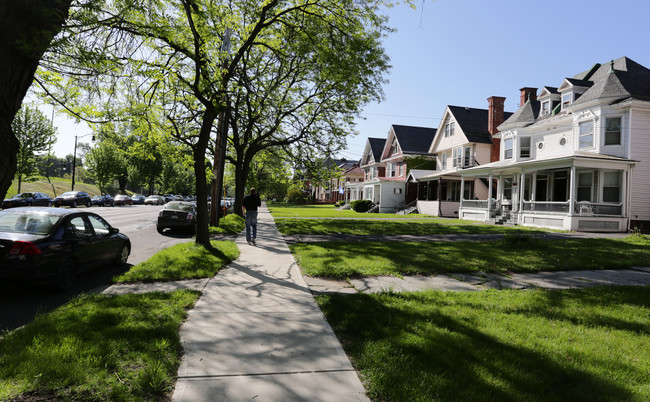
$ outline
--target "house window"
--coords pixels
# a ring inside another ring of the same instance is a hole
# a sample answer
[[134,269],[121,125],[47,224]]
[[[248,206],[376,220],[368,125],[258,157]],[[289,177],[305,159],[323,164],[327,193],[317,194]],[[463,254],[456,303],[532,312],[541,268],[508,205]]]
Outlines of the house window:
[[395,177],[395,164],[392,162],[388,162],[386,166],[386,177]]
[[593,148],[593,129],[594,125],[593,121],[588,121],[579,123],[579,148]]
[[404,191],[400,188],[395,188],[394,190],[394,194],[402,194],[402,191]]
[[547,101],[543,101],[541,105],[541,115],[548,115],[550,114],[550,110],[551,102],[550,100],[545,100]]
[[529,158],[530,156],[531,138],[529,137],[520,137],[519,141],[520,149],[520,155],[518,155],[522,158]]
[[572,93],[568,93],[563,95],[562,96],[562,104],[561,109],[564,110],[571,104]]
[[399,177],[403,177],[405,172],[405,167],[404,163],[400,162],[398,164],[398,175]]
[[474,182],[472,181],[465,181],[464,186],[463,199],[469,200],[474,199]]
[[442,163],[441,161],[442,170],[445,170],[447,167],[447,161],[448,157],[447,153],[444,153],[442,156]]
[[462,147],[458,147],[460,148],[454,148],[452,151],[452,156],[453,160],[452,163],[453,167],[461,167],[462,165]]
[[505,139],[504,144],[504,158],[507,159],[511,159],[513,156],[513,140],[514,139],[510,138],[509,139]]
[[505,200],[510,200],[512,199],[512,195],[513,179],[510,177],[506,177],[508,178],[504,178],[503,196]]
[[616,117],[614,118],[607,118],[605,123],[606,127],[605,132],[605,145],[621,145],[621,117]]
[[620,172],[616,171],[611,172],[603,172],[603,202],[620,203],[620,187],[621,177]]
[[578,173],[577,201],[586,201],[591,202],[592,189],[593,177],[593,172],[585,172],[583,173]]
[[447,123],[445,127],[445,132],[444,136],[447,137],[453,136],[454,135],[455,127],[455,123],[453,122],[449,122],[451,123]]

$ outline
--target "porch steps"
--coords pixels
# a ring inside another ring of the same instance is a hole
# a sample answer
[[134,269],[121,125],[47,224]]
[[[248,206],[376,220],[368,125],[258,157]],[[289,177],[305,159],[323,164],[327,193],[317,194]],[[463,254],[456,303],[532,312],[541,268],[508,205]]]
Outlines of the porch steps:
[[395,214],[401,215],[405,215],[418,212],[417,206],[413,206],[399,211]]

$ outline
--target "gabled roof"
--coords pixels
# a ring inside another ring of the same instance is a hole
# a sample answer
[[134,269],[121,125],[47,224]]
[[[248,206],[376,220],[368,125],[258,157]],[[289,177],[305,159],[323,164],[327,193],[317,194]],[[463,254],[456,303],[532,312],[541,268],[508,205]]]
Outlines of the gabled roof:
[[374,159],[375,162],[379,162],[381,158],[381,156],[386,140],[387,139],[379,138],[368,138],[368,142],[369,142]]
[[[434,128],[397,125],[392,125],[392,128],[401,150],[403,154],[427,154],[437,130]],[[389,146],[391,144],[385,144]]]
[[344,171],[344,175],[347,176],[364,176],[364,170],[359,167],[358,164],[351,167]]
[[[488,130],[489,111],[485,109],[478,109],[466,107],[454,106],[450,105],[448,108],[465,135],[468,141],[472,143],[485,143],[492,144],[491,136]],[[504,119],[507,119],[513,114],[509,112],[504,112]]]
[[526,125],[534,123],[539,115],[541,102],[537,101],[532,101],[529,99],[518,111],[513,114],[502,123],[499,127],[504,126],[509,126],[515,124],[522,124]]
[[[596,64],[590,69],[571,78],[565,78],[560,89],[569,85],[584,87],[588,88],[580,97],[573,102],[572,106],[599,99],[614,102],[629,98],[633,98],[650,101],[650,69],[643,66],[626,57],[622,57],[608,63],[602,64]],[[539,102],[526,102],[511,118],[507,119],[502,126],[507,126],[518,123],[534,123],[539,117]],[[550,94],[553,87],[544,87]]]
[[554,87],[547,86],[543,86],[541,91],[539,97],[543,96],[545,92],[549,94],[550,95],[559,94],[558,88]]
[[[363,156],[360,162],[360,164],[366,165],[380,162],[382,153],[386,139],[369,137],[365,147]],[[365,160],[369,152],[372,160],[365,161]]]

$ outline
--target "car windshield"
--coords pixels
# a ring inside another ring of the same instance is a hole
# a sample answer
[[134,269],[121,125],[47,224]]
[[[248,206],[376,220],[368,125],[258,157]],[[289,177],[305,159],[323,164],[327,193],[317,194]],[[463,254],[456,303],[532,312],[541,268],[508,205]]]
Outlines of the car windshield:
[[19,194],[18,194],[11,198],[17,199],[30,198],[34,197],[32,193],[21,193]]
[[169,210],[173,210],[186,212],[190,212],[192,209],[192,205],[187,204],[183,204],[179,202],[170,202],[172,203],[168,203],[165,207],[165,209]]
[[61,193],[61,197],[71,197],[76,196],[76,192],[66,192],[62,194]]
[[56,215],[50,215],[46,213],[39,213],[31,211],[15,211],[9,210],[0,213],[0,232],[19,233],[35,234],[44,235],[50,232],[60,217]]
[[95,196],[91,199],[95,200],[98,200],[103,198],[103,196],[102,196],[96,195],[98,196]]

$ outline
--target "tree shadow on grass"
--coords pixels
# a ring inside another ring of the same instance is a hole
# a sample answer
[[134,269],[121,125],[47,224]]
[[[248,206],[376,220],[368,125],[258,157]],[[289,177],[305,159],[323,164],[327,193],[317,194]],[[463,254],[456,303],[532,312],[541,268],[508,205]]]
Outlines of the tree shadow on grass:
[[[465,310],[458,306],[460,298],[433,297],[407,293],[396,295],[360,295],[348,296],[334,295],[321,298],[321,307],[345,348],[366,381],[369,393],[374,400],[597,400],[630,400],[636,397],[626,387],[613,378],[598,376],[584,369],[578,363],[563,361],[562,355],[571,355],[572,351],[554,352],[552,342],[537,339],[527,342],[509,338],[508,328],[502,328],[498,335],[490,332],[470,314],[486,315],[492,307],[478,304]],[[644,375],[622,361],[598,361],[597,357],[579,356],[591,365],[605,365],[627,375]],[[581,291],[575,299],[568,293],[561,295],[564,300],[550,298],[555,304],[588,302],[598,294]],[[526,311],[525,315],[545,317],[543,306],[547,301],[544,293],[533,305],[532,311]],[[595,316],[593,325],[616,325],[626,330],[638,329],[637,324],[627,326],[616,320],[605,321]],[[612,296],[612,304],[625,298],[636,304],[640,298],[638,294],[628,298],[623,295]],[[527,337],[547,336],[531,330]],[[547,347],[534,347],[535,342],[546,342]],[[411,307],[428,305],[426,308]]]

